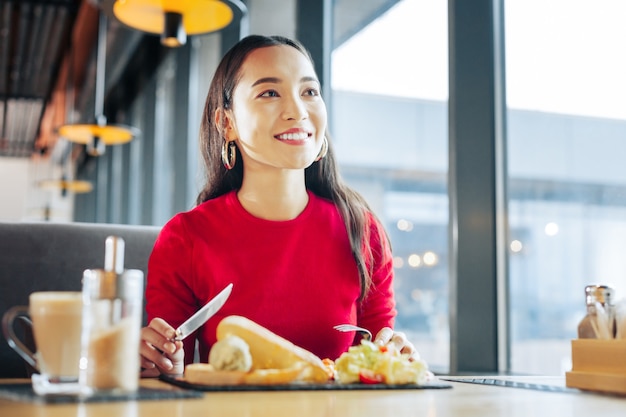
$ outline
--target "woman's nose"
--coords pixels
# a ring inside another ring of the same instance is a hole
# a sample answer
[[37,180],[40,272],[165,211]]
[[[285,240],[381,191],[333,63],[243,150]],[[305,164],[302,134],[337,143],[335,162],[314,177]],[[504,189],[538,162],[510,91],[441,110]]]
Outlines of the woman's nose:
[[299,96],[295,97],[288,97],[285,101],[285,106],[283,110],[283,118],[287,120],[297,120],[306,119],[308,116],[308,111],[305,104]]

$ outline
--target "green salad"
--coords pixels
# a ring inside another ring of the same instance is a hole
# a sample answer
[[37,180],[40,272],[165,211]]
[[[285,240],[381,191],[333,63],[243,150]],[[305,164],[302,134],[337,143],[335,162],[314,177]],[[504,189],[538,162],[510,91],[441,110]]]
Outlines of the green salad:
[[393,345],[379,345],[363,339],[360,345],[352,346],[335,361],[336,378],[338,382],[347,384],[352,383],[365,383],[372,384],[376,383],[395,384],[424,384],[432,378],[432,374],[428,369],[427,363],[419,359],[409,359],[409,355],[400,353]]

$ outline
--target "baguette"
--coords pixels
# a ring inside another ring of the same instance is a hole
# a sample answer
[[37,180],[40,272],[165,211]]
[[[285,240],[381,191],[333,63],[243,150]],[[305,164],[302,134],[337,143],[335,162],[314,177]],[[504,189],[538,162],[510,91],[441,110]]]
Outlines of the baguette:
[[297,380],[301,380],[301,375],[305,366],[302,362],[290,368],[280,369],[261,369],[247,372],[243,371],[227,371],[215,369],[211,364],[203,363],[194,363],[186,366],[184,378],[186,382],[194,384],[212,386],[241,385],[273,385],[288,384]]
[[[252,359],[252,372],[263,370],[292,370],[291,375],[296,375],[298,380],[310,382],[325,382],[329,380],[328,369],[320,358],[308,351],[279,336],[268,329],[244,317],[234,315],[223,318],[217,327],[217,339],[221,340],[230,335],[234,335],[244,340],[249,346]],[[256,373],[252,378],[263,374],[268,372]]]

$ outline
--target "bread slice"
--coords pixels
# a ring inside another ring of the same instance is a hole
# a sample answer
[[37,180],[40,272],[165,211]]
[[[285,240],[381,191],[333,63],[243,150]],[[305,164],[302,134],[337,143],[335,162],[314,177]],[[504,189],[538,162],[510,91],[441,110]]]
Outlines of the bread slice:
[[217,339],[221,340],[231,334],[243,339],[249,346],[252,359],[252,371],[259,370],[265,370],[298,369],[304,364],[302,371],[299,375],[298,380],[313,382],[325,382],[329,380],[328,369],[320,358],[311,352],[293,344],[293,343],[251,320],[241,316],[232,315],[221,320],[217,327]]
[[186,366],[184,377],[185,381],[193,384],[204,385],[237,385],[245,383],[247,372],[241,371],[227,371],[217,370],[211,365],[207,363],[194,363]]

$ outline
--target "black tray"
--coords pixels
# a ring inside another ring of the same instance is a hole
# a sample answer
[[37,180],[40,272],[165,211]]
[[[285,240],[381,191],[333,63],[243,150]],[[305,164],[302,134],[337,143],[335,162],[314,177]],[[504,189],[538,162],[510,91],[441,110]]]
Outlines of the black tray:
[[441,377],[442,380],[463,383],[498,386],[502,387],[521,388],[542,391],[571,393],[580,391],[575,389],[559,386],[532,383],[503,379],[484,377],[485,378],[462,377]]
[[342,384],[334,382],[324,383],[301,383],[257,385],[242,384],[234,385],[206,385],[190,383],[179,377],[173,377],[163,374],[159,377],[163,381],[188,390],[205,391],[306,391],[329,390],[412,390],[435,389],[445,389],[452,388],[452,385],[436,380],[424,385],[410,384],[399,384],[395,385],[389,384]]
[[133,393],[98,393],[88,397],[83,397],[76,395],[65,394],[51,395],[37,395],[33,390],[31,383],[21,383],[19,384],[0,384],[0,398],[18,401],[45,403],[62,403],[95,402],[130,401],[151,400],[159,400],[193,398],[201,398],[203,394],[194,390],[148,388],[140,387],[138,391]]

